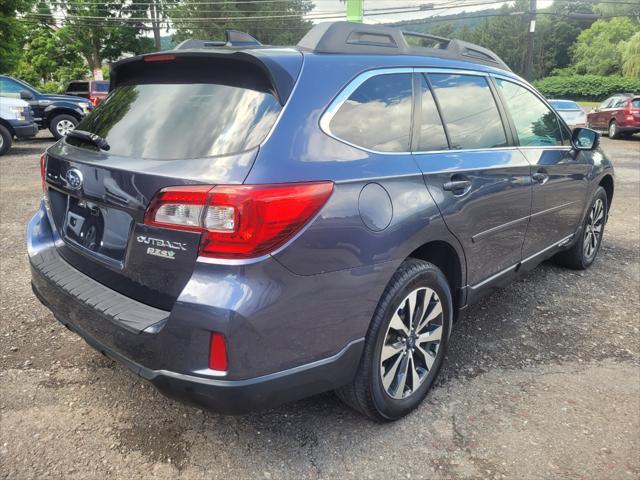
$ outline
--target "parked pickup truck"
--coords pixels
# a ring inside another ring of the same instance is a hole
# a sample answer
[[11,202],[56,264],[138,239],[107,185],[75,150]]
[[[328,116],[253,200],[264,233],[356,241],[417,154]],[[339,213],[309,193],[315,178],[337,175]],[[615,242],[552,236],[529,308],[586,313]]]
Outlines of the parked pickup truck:
[[38,127],[33,121],[28,103],[23,100],[0,96],[0,156],[4,155],[11,147],[14,136],[20,139],[34,136],[38,131]]
[[21,99],[28,102],[35,122],[40,129],[48,128],[56,139],[60,139],[75,127],[85,115],[93,109],[93,104],[85,98],[67,95],[49,94],[41,92],[25,82],[8,76],[0,75],[0,90],[3,96]]

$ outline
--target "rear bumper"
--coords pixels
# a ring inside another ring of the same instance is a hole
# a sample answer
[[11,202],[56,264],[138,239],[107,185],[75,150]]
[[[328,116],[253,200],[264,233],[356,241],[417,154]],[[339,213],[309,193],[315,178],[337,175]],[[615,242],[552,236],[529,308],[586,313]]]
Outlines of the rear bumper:
[[32,282],[32,288],[37,298],[46,306],[52,310],[57,320],[84,339],[91,347],[125,366],[135,374],[149,381],[161,392],[168,397],[224,414],[239,414],[274,407],[284,403],[301,399],[315,394],[334,389],[349,382],[353,377],[353,367],[358,364],[364,344],[364,339],[353,341],[335,355],[306,365],[259,377],[242,380],[221,380],[182,374],[166,370],[154,370],[146,367],[123,355],[108,345],[100,341],[71,321],[58,315],[38,289],[36,282]]
[[[233,414],[267,408],[337,388],[351,381],[357,370],[364,343],[363,339],[372,311],[361,311],[363,304],[354,304],[357,313],[337,309],[326,300],[340,294],[349,298],[354,291],[333,288],[329,298],[324,293],[337,278],[330,276],[299,277],[287,272],[275,280],[281,285],[277,293],[261,274],[265,266],[255,271],[246,266],[234,274],[234,287],[255,292],[248,299],[259,299],[262,303],[239,304],[239,296],[210,294],[221,289],[221,281],[211,274],[194,273],[193,286],[188,285],[171,312],[155,309],[118,294],[72,267],[58,254],[55,244],[62,241],[52,230],[45,208],[41,207],[28,226],[27,237],[33,291],[42,303],[52,311],[57,320],[79,335],[97,350],[125,365],[136,374],[151,382],[165,395],[222,413]],[[209,335],[212,330],[224,333],[229,343],[229,372],[225,374],[207,369]],[[297,301],[275,297],[275,293],[300,295],[308,299],[310,291],[315,291],[319,304],[312,308]],[[207,305],[192,292],[207,279]],[[337,321],[327,314],[329,310],[342,319],[363,315],[360,323]],[[267,274],[272,275],[285,269],[274,262]],[[273,306],[263,302],[268,295],[278,300]],[[229,282],[228,271],[222,270],[222,280]],[[302,318],[296,307],[303,308],[308,314]],[[375,309],[375,295],[371,295],[371,310]],[[362,278],[350,274],[358,283]],[[230,303],[223,305],[225,297]]]

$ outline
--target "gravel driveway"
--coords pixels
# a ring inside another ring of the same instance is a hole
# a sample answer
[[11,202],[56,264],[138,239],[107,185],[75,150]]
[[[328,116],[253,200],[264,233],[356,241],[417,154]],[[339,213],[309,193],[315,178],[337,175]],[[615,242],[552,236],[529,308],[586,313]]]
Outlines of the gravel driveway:
[[39,155],[52,141],[44,134],[29,142],[17,142],[10,154],[0,158],[0,287],[0,477],[13,479],[42,478],[230,478],[387,478],[527,478],[638,479],[640,474],[640,138],[601,142],[616,166],[617,181],[612,213],[598,260],[587,272],[568,271],[547,263],[472,308],[465,320],[455,326],[447,361],[437,384],[419,410],[394,424],[378,425],[348,410],[330,393],[262,413],[236,417],[214,415],[168,400],[123,367],[98,354],[62,326],[31,294],[24,240],[24,227],[40,200]]

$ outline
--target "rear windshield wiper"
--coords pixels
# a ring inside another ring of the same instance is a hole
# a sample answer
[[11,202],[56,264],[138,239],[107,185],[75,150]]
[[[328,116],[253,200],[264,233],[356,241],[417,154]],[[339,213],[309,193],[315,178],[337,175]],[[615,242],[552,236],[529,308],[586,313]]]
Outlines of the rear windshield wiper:
[[109,150],[110,146],[106,140],[102,137],[96,134],[89,132],[81,130],[71,130],[66,136],[80,139],[84,140],[93,144],[102,150]]

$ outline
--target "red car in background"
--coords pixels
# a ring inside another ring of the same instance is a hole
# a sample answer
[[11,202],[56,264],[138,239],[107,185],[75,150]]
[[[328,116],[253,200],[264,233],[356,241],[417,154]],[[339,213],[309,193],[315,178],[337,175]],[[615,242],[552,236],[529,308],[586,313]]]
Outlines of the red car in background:
[[617,94],[607,99],[591,112],[587,114],[587,121],[590,128],[601,131],[608,134],[610,138],[614,139],[629,136],[640,131],[640,96],[633,94]]
[[98,106],[103,99],[107,96],[109,89],[109,81],[103,80],[78,80],[70,82],[65,91],[65,94],[83,97],[89,99],[94,106]]

